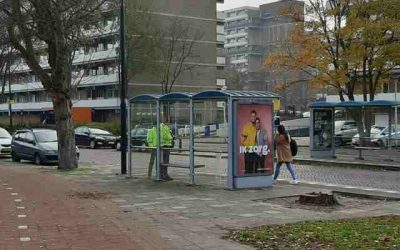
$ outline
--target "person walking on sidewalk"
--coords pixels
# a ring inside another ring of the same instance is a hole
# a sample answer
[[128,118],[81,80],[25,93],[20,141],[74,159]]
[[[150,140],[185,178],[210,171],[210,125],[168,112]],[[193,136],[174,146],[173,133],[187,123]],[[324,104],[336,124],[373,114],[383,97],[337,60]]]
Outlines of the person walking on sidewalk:
[[274,178],[274,183],[276,183],[278,176],[279,176],[281,167],[283,163],[285,163],[293,179],[290,184],[296,184],[300,183],[298,181],[297,174],[293,167],[292,163],[293,159],[291,150],[290,146],[290,142],[291,138],[290,137],[286,131],[284,126],[283,125],[279,125],[277,129],[278,133],[275,137],[276,148],[277,154],[278,162],[276,166]]

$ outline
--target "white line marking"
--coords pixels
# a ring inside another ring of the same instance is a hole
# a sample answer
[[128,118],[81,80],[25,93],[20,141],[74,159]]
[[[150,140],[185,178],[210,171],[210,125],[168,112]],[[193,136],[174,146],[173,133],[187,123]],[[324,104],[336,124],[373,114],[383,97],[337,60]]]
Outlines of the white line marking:
[[23,230],[24,229],[28,229],[28,226],[26,225],[22,225],[18,226],[18,229]]
[[13,201],[18,202],[22,202],[22,199],[16,199]]
[[17,193],[11,193],[12,196],[17,196],[19,194]]
[[22,242],[28,242],[32,239],[29,237],[21,237],[20,240]]
[[162,204],[162,202],[150,202],[146,203],[140,203],[129,205],[125,205],[119,206],[122,208],[136,207],[143,206],[149,206],[153,205]]
[[27,216],[23,214],[19,215],[18,214],[18,218],[26,218]]
[[13,188],[9,187],[5,189],[9,190],[13,190]]
[[180,206],[177,206],[173,207],[170,208],[174,209],[185,209],[188,207]]
[[18,209],[22,210],[26,208],[24,207],[17,207],[17,209]]
[[9,186],[8,185],[7,183],[5,183],[1,185],[5,186]]

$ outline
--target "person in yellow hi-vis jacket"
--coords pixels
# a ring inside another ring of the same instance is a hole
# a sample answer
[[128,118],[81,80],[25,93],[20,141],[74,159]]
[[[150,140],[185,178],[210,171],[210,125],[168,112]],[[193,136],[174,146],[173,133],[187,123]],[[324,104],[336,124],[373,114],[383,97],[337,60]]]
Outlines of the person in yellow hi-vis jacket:
[[[152,128],[148,130],[147,135],[147,142],[149,147],[152,148],[149,164],[148,171],[148,176],[150,179],[152,175],[152,171],[157,153],[158,140],[157,139],[157,128],[155,123]],[[161,147],[170,148],[172,147],[173,143],[173,138],[172,133],[170,129],[166,124],[162,123],[161,124],[160,128],[161,134]],[[169,150],[162,150],[162,162],[165,164],[169,163]],[[172,180],[172,178],[168,176],[168,172],[167,167],[163,167],[161,173],[161,179],[166,180]]]

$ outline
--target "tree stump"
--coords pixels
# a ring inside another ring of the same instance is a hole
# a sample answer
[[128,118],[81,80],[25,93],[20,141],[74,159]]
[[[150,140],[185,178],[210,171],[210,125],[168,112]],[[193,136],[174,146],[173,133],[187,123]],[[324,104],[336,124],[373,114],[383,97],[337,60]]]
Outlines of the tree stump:
[[329,206],[339,205],[337,204],[339,204],[333,194],[323,193],[317,193],[313,192],[313,193],[304,194],[299,196],[299,200],[297,201],[301,204],[308,205]]

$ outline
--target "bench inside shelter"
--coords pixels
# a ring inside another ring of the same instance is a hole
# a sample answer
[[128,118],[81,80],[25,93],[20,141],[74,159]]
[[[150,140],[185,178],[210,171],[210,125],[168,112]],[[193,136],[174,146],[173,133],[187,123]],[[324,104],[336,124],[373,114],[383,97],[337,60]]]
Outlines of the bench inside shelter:
[[[190,165],[186,163],[180,162],[171,162],[169,163],[161,163],[160,165],[163,167],[174,168],[178,168],[189,169],[190,167]],[[195,163],[194,168],[202,168],[206,166],[203,164],[196,164]]]
[[376,147],[365,147],[357,146],[353,148],[357,149],[359,151],[359,155],[356,159],[360,160],[364,160],[365,159],[362,155],[362,150],[379,150],[382,148]]

